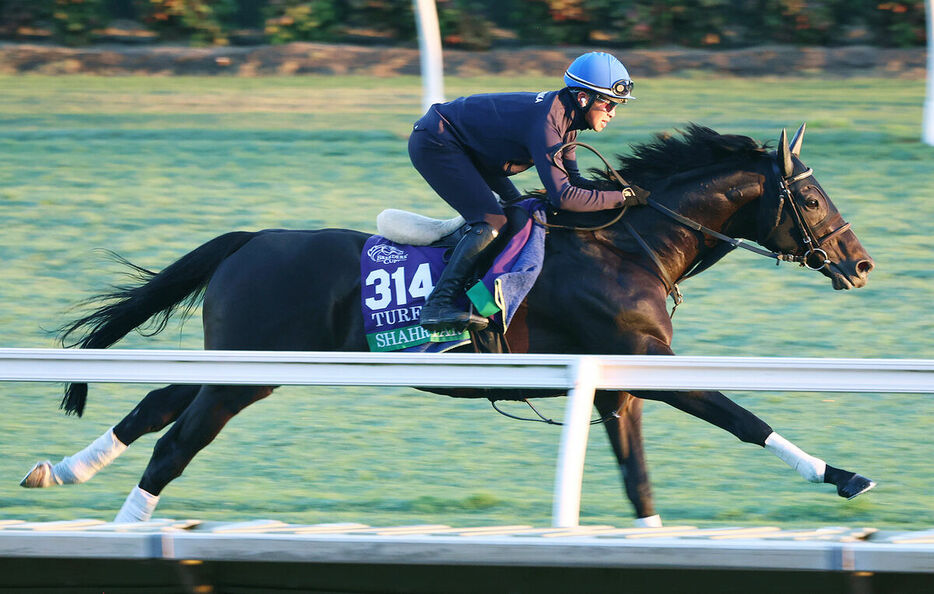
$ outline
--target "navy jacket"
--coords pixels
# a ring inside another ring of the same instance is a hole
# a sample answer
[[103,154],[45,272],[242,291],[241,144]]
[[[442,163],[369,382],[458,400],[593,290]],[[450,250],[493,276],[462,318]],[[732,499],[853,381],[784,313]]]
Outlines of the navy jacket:
[[595,211],[623,206],[624,197],[620,190],[599,190],[600,184],[583,178],[579,173],[574,146],[558,154],[554,153],[560,146],[577,138],[578,131],[587,127],[584,116],[569,88],[551,92],[478,94],[431,106],[445,121],[448,127],[488,180],[492,189],[505,199],[517,197],[519,193],[507,177],[535,166],[552,205],[559,209],[573,211]]

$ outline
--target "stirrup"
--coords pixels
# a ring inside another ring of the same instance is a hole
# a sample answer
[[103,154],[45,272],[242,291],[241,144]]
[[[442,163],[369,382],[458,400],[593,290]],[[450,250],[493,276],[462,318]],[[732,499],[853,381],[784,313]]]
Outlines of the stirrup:
[[470,317],[465,330],[473,332],[485,330],[489,325],[490,320],[473,312],[473,307],[471,306]]
[[474,313],[474,308],[472,303],[468,311],[458,310],[454,312],[441,312],[431,317],[421,316],[419,322],[422,327],[431,332],[438,332],[446,330],[454,330],[458,332],[469,331],[480,331],[485,329],[489,324],[489,319]]

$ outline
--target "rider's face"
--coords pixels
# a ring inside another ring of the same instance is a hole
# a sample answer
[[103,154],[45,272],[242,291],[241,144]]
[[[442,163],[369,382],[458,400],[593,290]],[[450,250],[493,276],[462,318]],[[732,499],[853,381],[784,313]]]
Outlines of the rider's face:
[[[618,104],[598,97],[593,102],[590,109],[585,113],[585,118],[590,128],[598,132],[602,131],[608,124],[615,115]],[[586,93],[581,92],[577,95],[579,100],[586,104],[588,98]]]

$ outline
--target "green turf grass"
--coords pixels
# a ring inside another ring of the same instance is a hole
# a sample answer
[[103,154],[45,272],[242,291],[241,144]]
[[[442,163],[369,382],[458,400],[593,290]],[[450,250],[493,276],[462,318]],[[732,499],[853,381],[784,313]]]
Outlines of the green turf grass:
[[[421,108],[419,79],[331,77],[269,78],[21,77],[0,77],[0,347],[55,347],[50,330],[79,314],[68,307],[119,280],[119,269],[95,249],[112,249],[140,265],[158,269],[218,234],[234,229],[352,227],[373,232],[377,213],[388,206],[444,217],[452,215],[407,162],[406,137]],[[687,299],[675,318],[675,350],[688,355],[934,358],[934,321],[929,304],[933,282],[934,148],[919,144],[923,81],[863,79],[728,79],[691,75],[636,82],[636,100],[621,108],[607,132],[580,136],[609,155],[690,121],[775,142],[782,127],[809,126],[802,156],[873,255],[877,266],[867,288],[842,294],[816,273],[739,252],[683,286]],[[157,517],[231,519],[274,518],[290,522],[441,523],[462,526],[490,523],[549,523],[558,428],[515,422],[495,414],[484,402],[460,401],[406,390],[287,388],[239,415],[165,492]],[[847,503],[826,487],[807,484],[775,457],[659,403],[646,403],[646,442],[659,511],[666,522],[711,525],[764,523],[783,526],[858,525],[920,529],[934,525],[933,402],[929,396],[832,393],[730,393],[809,452],[880,481],[875,492]],[[0,519],[112,518],[144,468],[156,436],[143,437],[111,467],[86,485],[46,490],[22,490],[17,482],[36,460],[72,454],[126,414],[150,386],[92,385],[85,419],[66,418],[58,411],[59,385],[6,383],[0,387]],[[586,462],[582,521],[628,526],[631,512],[602,429],[595,426]],[[550,89],[559,81],[551,78],[487,78],[447,80],[448,97],[477,92]],[[199,348],[200,320],[196,317],[149,340],[133,334],[118,346],[136,348]],[[539,187],[534,171],[517,177],[519,188]],[[563,399],[542,403],[550,416],[562,415]]]

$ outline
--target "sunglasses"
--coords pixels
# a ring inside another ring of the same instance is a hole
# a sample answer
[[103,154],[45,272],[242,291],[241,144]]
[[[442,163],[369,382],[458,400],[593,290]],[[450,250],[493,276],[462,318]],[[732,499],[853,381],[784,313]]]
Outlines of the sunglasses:
[[597,95],[595,98],[595,105],[601,109],[608,112],[613,111],[618,105],[626,103],[628,99],[617,99],[611,98],[601,95]]

